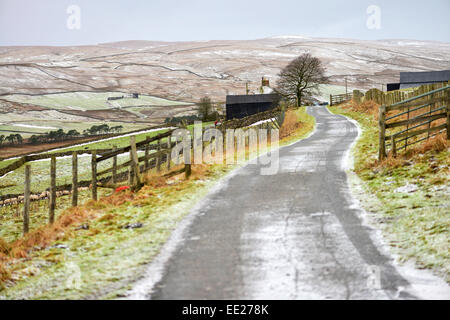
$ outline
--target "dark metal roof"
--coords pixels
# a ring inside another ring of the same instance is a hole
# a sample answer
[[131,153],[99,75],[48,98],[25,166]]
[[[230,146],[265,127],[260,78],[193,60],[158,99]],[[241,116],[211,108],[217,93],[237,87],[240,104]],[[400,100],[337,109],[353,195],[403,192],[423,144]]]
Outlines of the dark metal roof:
[[437,71],[417,72],[400,72],[400,84],[412,83],[416,84],[421,83],[444,82],[450,80],[450,70],[445,70],[441,71]]
[[227,95],[226,98],[226,104],[229,105],[236,104],[257,103],[268,103],[277,102],[279,99],[277,94],[259,94],[257,95]]

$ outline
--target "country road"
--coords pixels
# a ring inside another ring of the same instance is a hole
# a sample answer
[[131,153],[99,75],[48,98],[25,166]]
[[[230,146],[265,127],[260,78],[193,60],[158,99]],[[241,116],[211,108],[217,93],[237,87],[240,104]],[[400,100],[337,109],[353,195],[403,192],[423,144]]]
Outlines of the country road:
[[160,256],[150,266],[147,277],[138,282],[129,298],[174,299],[414,299],[418,297],[408,291],[409,283],[397,270],[392,263],[392,258],[387,256],[372,239],[372,230],[363,224],[360,217],[364,213],[355,203],[350,193],[344,166],[350,148],[358,134],[357,127],[345,117],[330,114],[325,107],[310,107],[308,112],[316,117],[317,127],[311,137],[280,149],[279,172],[274,175],[260,175],[260,165],[250,164],[237,170],[208,195],[169,240]]

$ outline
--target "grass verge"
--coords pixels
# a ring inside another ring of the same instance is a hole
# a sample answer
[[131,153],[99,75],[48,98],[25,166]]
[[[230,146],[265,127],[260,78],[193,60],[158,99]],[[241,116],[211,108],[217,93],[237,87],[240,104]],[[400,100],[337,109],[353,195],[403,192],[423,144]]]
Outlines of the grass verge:
[[[350,104],[328,108],[331,112],[349,117],[357,121],[362,131],[361,135],[352,151],[354,158],[354,171],[362,183],[363,194],[357,195],[362,204],[368,213],[372,213],[378,226],[382,229],[385,237],[392,250],[396,255],[401,263],[411,259],[415,262],[417,267],[431,269],[450,283],[450,257],[448,243],[450,237],[449,198],[450,191],[449,184],[449,143],[441,136],[431,139],[427,142],[410,149],[407,153],[396,158],[389,158],[381,162],[377,161],[378,145],[378,126],[373,108],[355,108]],[[410,186],[410,192],[405,192],[404,186]]]

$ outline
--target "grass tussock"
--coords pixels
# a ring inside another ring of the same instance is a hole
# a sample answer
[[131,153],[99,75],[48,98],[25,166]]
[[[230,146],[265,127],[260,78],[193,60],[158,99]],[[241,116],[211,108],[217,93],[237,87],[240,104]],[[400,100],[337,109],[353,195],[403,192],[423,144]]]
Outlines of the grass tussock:
[[427,140],[421,144],[415,146],[407,151],[405,155],[411,157],[418,154],[423,154],[427,152],[437,153],[445,150],[449,148],[450,144],[446,137],[446,133],[442,133],[440,134]]
[[115,192],[109,196],[102,198],[98,201],[104,205],[109,206],[119,206],[124,204],[124,203],[132,201],[134,199],[134,195],[131,191],[127,190],[128,191]]
[[302,126],[302,123],[298,121],[298,116],[293,109],[288,109],[285,114],[285,118],[283,124],[280,129],[279,134],[279,138],[281,139],[285,138],[289,136],[296,131]]
[[446,133],[442,133],[428,140],[427,140],[420,144],[411,146],[407,151],[407,152],[399,154],[395,157],[391,153],[384,159],[380,161],[376,160],[372,162],[367,162],[361,169],[369,169],[373,168],[384,169],[391,169],[403,167],[408,165],[412,162],[418,162],[426,154],[432,155],[437,154],[446,150],[450,147],[450,143],[446,138]]
[[364,169],[377,168],[381,169],[388,168],[396,168],[403,167],[405,164],[405,159],[404,159],[400,157],[393,157],[391,153],[385,159],[381,160],[382,161],[377,160],[372,163],[368,163],[362,168]]
[[0,288],[4,286],[1,284],[11,278],[11,274],[8,268],[0,261]]
[[54,224],[43,226],[26,234],[24,237],[9,244],[0,238],[0,283],[8,280],[11,274],[9,271],[8,266],[17,259],[23,259],[28,258],[31,252],[48,247],[52,242],[63,239],[69,235],[70,231],[68,228],[74,225],[77,225],[91,218],[92,218],[93,212],[89,209],[77,207],[78,208],[70,208],[56,220]]
[[362,102],[363,103],[358,103],[353,100],[351,100],[351,101],[342,105],[343,110],[344,109],[348,109],[355,112],[358,112],[372,115],[377,121],[378,119],[378,112],[380,105],[375,102],[371,100]]
[[[56,220],[55,224],[43,226],[26,234],[23,238],[16,241],[12,244],[12,258],[21,258],[26,257],[31,250],[35,248],[44,248],[54,241],[63,239],[65,237],[67,228],[76,224],[79,224],[92,217],[93,213],[91,210],[80,207],[70,208]],[[18,256],[16,255],[19,253],[23,253]]]
[[202,180],[206,178],[209,174],[210,173],[209,166],[205,164],[198,164],[192,166],[192,171],[190,179],[195,180]]
[[11,249],[10,245],[4,240],[5,239],[0,238],[0,258],[7,255]]

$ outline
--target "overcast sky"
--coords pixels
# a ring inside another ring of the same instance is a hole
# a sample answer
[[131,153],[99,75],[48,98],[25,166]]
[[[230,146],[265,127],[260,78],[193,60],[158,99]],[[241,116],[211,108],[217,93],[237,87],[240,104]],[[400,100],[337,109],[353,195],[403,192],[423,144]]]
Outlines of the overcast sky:
[[[450,42],[450,0],[347,0],[343,1],[329,0],[198,0],[178,1],[172,0],[0,0],[0,45],[73,45],[92,44],[128,40],[152,40],[175,41],[226,39],[254,39],[280,35],[300,35],[318,37],[332,37],[362,39],[403,39],[434,40]],[[380,10],[380,20],[374,20],[377,14],[374,10],[368,15],[367,10],[370,5],[376,5]],[[75,10],[70,15],[66,12],[71,4],[80,8],[79,20]],[[67,26],[68,19],[72,30]]]

